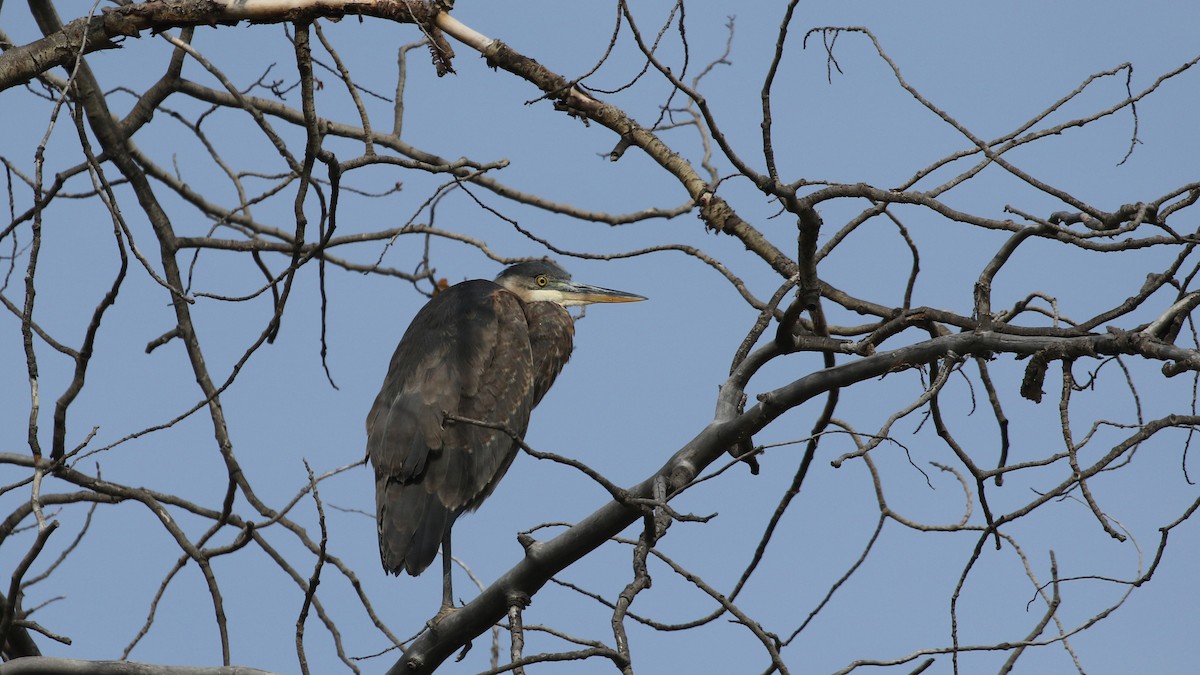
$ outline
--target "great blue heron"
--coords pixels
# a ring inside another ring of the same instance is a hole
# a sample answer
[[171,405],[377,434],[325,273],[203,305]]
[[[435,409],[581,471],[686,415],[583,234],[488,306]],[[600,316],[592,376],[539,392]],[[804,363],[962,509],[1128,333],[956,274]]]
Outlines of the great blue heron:
[[458,515],[476,508],[491,494],[517,454],[518,446],[505,431],[446,419],[447,414],[504,426],[523,437],[532,411],[550,387],[573,351],[574,322],[565,306],[642,301],[643,296],[574,282],[568,273],[552,262],[538,261],[512,265],[494,279],[465,281],[435,295],[415,316],[392,357],[387,376],[367,418],[367,452],[375,471],[378,535],[382,564],[387,573],[418,575],[432,563],[441,544],[443,556],[443,596],[440,617],[453,605],[451,578],[451,529]]

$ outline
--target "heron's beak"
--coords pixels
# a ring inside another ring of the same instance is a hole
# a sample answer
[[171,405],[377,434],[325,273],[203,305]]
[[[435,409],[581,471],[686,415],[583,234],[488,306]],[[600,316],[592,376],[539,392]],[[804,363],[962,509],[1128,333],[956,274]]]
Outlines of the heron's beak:
[[596,303],[614,303],[637,302],[648,299],[643,296],[627,292],[599,287],[581,283],[570,282],[562,289],[563,299],[562,305],[582,305]]

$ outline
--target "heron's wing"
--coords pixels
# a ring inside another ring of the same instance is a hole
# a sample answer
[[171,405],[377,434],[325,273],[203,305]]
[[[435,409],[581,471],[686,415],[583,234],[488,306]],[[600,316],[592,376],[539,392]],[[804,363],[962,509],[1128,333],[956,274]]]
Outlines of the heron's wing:
[[385,568],[396,574],[403,568],[416,575],[432,562],[439,544],[460,512],[474,508],[489,494],[516,454],[512,439],[503,432],[466,423],[444,423],[444,413],[504,425],[523,435],[534,401],[532,393],[532,364],[526,320],[518,299],[491,282],[475,281],[459,284],[435,296],[415,317],[391,360],[387,377],[367,419],[368,454],[376,472],[381,553]]

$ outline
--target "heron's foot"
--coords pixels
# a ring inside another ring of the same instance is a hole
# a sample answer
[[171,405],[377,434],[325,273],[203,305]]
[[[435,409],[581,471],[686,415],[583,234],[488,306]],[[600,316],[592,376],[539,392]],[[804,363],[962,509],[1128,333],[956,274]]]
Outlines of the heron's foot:
[[460,609],[453,605],[443,605],[438,612],[427,624],[430,629],[434,629],[440,623],[445,619]]

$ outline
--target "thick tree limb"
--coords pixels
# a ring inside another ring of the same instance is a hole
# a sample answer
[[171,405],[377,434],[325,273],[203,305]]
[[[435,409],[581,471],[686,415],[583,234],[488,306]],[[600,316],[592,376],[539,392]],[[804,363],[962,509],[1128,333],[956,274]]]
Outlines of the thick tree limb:
[[78,18],[40,40],[11,49],[0,56],[0,91],[29,81],[52,68],[70,66],[80,54],[121,47],[120,40],[127,37],[139,37],[144,31],[161,32],[169,29],[191,26],[231,25],[241,21],[272,23],[361,15],[388,19],[400,23],[420,24],[435,44],[431,49],[440,74],[453,71],[449,63],[453,53],[432,21],[440,10],[436,2],[419,0],[156,0],[105,9],[97,16]]
[[[626,492],[630,498],[651,499],[656,481],[666,480],[668,498],[690,483],[705,468],[722,456],[739,439],[754,435],[785,412],[820,394],[953,355],[989,356],[1001,353],[1026,356],[1052,351],[1055,358],[1134,354],[1177,363],[1180,368],[1200,370],[1200,353],[1160,342],[1146,335],[1115,331],[1070,338],[1008,335],[992,332],[970,332],[938,337],[812,373],[758,397],[759,403],[728,422],[713,422],[670,458],[657,472]],[[551,578],[644,516],[640,509],[614,499],[557,537],[526,546],[526,556],[467,605],[443,619],[417,639],[389,671],[391,675],[432,673],[441,663],[477,635],[505,617],[513,593],[532,598]],[[721,397],[739,396],[742,390],[727,383],[721,390]]]
[[239,666],[192,667],[188,666],[170,666],[123,661],[89,661],[74,659],[42,657],[25,657],[5,663],[3,669],[5,675],[215,675],[270,675],[269,671]]

